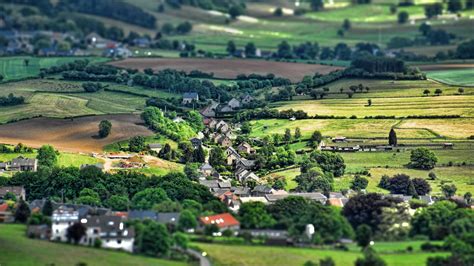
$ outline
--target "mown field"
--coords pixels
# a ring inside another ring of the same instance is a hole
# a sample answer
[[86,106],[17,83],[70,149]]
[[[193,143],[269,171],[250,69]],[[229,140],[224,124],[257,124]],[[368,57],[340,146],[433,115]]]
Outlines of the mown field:
[[460,70],[456,70],[436,71],[428,72],[427,76],[431,79],[447,84],[462,86],[474,86],[474,68],[470,69]]
[[[0,58],[0,74],[4,75],[5,81],[20,79],[31,77],[37,77],[39,73],[41,68],[45,68],[70,62],[80,59],[86,59],[92,62],[105,62],[109,59],[98,57],[34,57],[4,57]],[[29,61],[28,67],[25,64],[25,59]]]
[[[71,166],[75,167],[79,167],[84,164],[91,164],[100,163],[101,160],[92,157],[88,155],[76,153],[67,153],[61,152],[58,157],[58,165],[63,167],[67,167]],[[0,162],[4,162],[9,161],[20,156],[27,158],[36,158],[37,154],[35,151],[31,153],[0,153]]]
[[184,262],[173,261],[128,254],[129,253],[115,251],[63,244],[27,238],[25,234],[26,227],[24,225],[6,224],[0,224],[0,248],[2,251],[0,254],[0,264],[3,265],[90,265],[149,265],[175,266],[188,265]]
[[[277,266],[298,265],[302,265],[309,260],[316,262],[326,257],[332,257],[337,266],[354,265],[355,260],[362,256],[361,252],[356,250],[346,251],[324,250],[303,248],[281,247],[248,246],[234,245],[192,243],[196,246],[208,253],[214,265],[220,266],[223,265],[259,265],[263,266],[268,265]],[[390,243],[381,243],[379,248],[376,242],[374,248],[378,251],[389,266],[412,266],[425,265],[428,257],[439,255],[440,256],[447,256],[447,253],[428,253],[420,251],[419,246],[420,242],[394,242]],[[414,248],[414,252],[406,252],[406,247],[410,245]]]

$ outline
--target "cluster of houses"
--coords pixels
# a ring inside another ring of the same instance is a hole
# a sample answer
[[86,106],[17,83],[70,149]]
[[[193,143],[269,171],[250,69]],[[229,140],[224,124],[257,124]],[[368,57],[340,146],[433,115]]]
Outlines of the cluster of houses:
[[[207,106],[201,110],[201,114],[206,117],[215,117],[227,114],[235,113],[240,109],[249,104],[255,100],[251,95],[247,94],[240,97],[236,98],[235,97],[225,103],[220,103],[213,101]],[[183,99],[184,102],[184,96]]]
[[37,171],[38,165],[38,161],[37,159],[29,158],[25,158],[20,156],[7,162],[0,162],[0,172],[7,171]]

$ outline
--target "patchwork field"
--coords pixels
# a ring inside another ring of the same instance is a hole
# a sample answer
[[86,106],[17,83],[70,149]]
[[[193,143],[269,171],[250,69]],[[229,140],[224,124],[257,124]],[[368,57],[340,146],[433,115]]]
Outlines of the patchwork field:
[[474,67],[473,65],[471,69],[458,70],[436,71],[432,71],[427,73],[428,78],[447,84],[453,85],[464,86],[474,86]]
[[[2,57],[0,60],[0,74],[4,75],[6,81],[25,78],[32,77],[36,77],[39,73],[41,68],[45,68],[50,67],[55,65],[59,65],[74,61],[80,59],[87,59],[93,62],[105,62],[109,60],[105,58],[95,57],[51,57]],[[25,65],[25,59],[29,61],[28,66]]]
[[272,73],[279,76],[288,78],[295,82],[300,80],[306,75],[312,75],[317,72],[322,74],[326,74],[334,70],[342,69],[339,67],[311,64],[303,64],[257,60],[223,59],[190,59],[136,58],[128,58],[130,59],[112,62],[109,64],[119,67],[141,69],[151,68],[155,70],[162,70],[168,68],[182,70],[188,72],[194,70],[200,70],[208,73],[210,72],[214,73],[216,77],[232,79],[241,74],[249,74],[253,73],[260,74],[265,74]]
[[30,239],[25,234],[26,227],[24,225],[8,224],[0,224],[0,248],[2,251],[0,258],[0,264],[5,265],[96,265],[151,265],[174,266],[183,266],[188,264],[182,262],[172,261],[128,254],[128,253],[115,251],[63,244],[46,241]]
[[[337,265],[353,265],[355,260],[363,255],[358,251],[345,251],[323,250],[303,248],[281,247],[243,246],[215,244],[193,243],[196,246],[208,253],[214,265],[220,266],[227,265],[259,265],[263,266],[268,265],[276,266],[297,265],[302,265],[309,260],[316,262],[326,257],[332,257]],[[396,243],[389,244],[382,243],[379,252],[389,266],[402,266],[425,265],[428,257],[437,255],[442,256],[449,255],[446,253],[426,253],[419,250],[419,243],[413,243],[414,248],[414,252],[408,253],[403,251],[410,242]],[[373,246],[377,250],[377,243]]]
[[[100,152],[104,146],[118,141],[130,138],[137,135],[148,136],[154,133],[147,129],[138,115],[104,115],[102,116],[92,116],[69,119],[37,118],[3,125],[0,126],[0,143],[15,144],[20,142],[32,147],[39,147],[45,144],[50,144],[59,150],[63,151],[78,152]],[[113,126],[111,134],[106,139],[100,139],[96,138],[99,122],[105,119],[110,120]]]

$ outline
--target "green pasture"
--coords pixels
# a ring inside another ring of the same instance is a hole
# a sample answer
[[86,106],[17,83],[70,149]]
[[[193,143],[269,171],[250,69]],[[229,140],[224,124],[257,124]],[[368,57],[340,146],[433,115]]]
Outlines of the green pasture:
[[[39,73],[41,68],[45,68],[55,66],[74,61],[80,59],[87,59],[93,62],[104,62],[109,59],[97,57],[2,57],[0,60],[0,74],[4,75],[5,81],[25,78],[32,77],[36,77]],[[27,67],[24,62],[24,61],[26,59],[30,61]]]
[[428,78],[447,84],[461,86],[474,86],[474,67],[473,69],[457,70],[436,71],[432,71],[427,73]]
[[18,224],[0,224],[0,248],[2,251],[0,257],[0,264],[5,265],[98,265],[156,265],[169,266],[188,265],[182,262],[151,258],[138,255],[134,255],[124,252],[100,249],[95,248],[50,242],[48,241],[31,239],[26,236],[26,226]]
[[[223,265],[259,265],[263,266],[268,265],[276,266],[297,265],[302,265],[309,260],[316,262],[323,258],[330,257],[336,262],[336,265],[353,265],[355,260],[363,254],[359,251],[341,251],[303,248],[285,247],[244,246],[240,245],[206,244],[202,243],[192,243],[196,246],[208,253],[214,265],[220,266]],[[401,243],[381,244],[380,254],[389,266],[410,266],[425,265],[428,257],[435,256],[447,256],[447,253],[428,253],[422,252],[417,249],[413,252],[402,251],[401,248],[411,244],[411,242]],[[373,248],[378,249],[376,243]],[[418,245],[418,243],[413,243],[413,245]]]
[[[58,157],[58,165],[64,167],[68,167],[72,166],[75,167],[79,167],[84,164],[93,164],[100,163],[101,160],[92,157],[88,155],[76,153],[60,153]],[[33,153],[0,153],[0,162],[4,162],[9,161],[20,156],[27,158],[36,158],[37,154],[35,150]]]

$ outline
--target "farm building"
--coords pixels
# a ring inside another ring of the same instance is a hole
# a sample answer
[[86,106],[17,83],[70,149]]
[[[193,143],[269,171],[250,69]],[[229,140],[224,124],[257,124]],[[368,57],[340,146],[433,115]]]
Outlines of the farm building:
[[200,221],[203,226],[208,226],[214,224],[218,227],[221,232],[228,229],[231,230],[238,230],[240,229],[240,225],[239,221],[234,218],[231,214],[227,213],[222,213],[224,214],[219,214],[210,216],[206,216],[200,217]]
[[182,104],[187,104],[199,101],[199,98],[198,93],[194,92],[186,92],[188,93],[184,93],[183,96]]
[[15,195],[16,199],[18,200],[23,199],[21,200],[26,200],[26,193],[25,189],[21,186],[2,186],[4,187],[0,187],[0,198],[4,198],[7,193],[11,193],[11,194]]

